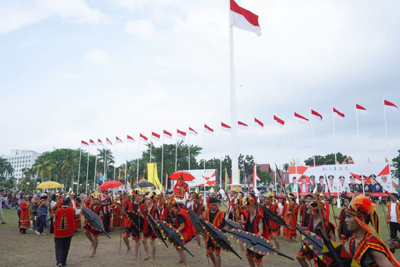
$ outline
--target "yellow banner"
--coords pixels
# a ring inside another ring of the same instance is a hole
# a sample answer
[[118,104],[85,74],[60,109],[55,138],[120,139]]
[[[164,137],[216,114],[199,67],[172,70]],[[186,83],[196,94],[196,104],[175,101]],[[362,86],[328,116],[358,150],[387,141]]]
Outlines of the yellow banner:
[[153,183],[156,187],[158,189],[162,191],[163,189],[163,188],[158,177],[157,168],[157,167],[156,163],[148,163],[147,166],[148,182]]

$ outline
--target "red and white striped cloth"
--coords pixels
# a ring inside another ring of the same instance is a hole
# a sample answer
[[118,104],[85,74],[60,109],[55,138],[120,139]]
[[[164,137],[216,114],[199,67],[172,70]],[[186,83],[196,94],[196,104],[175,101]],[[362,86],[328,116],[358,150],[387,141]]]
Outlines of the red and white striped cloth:
[[165,130],[163,130],[163,134],[164,138],[172,139],[172,134],[169,132]]
[[154,132],[152,132],[152,139],[156,141],[159,141],[160,139],[160,135]]
[[357,114],[366,115],[370,114],[369,113],[368,110],[364,107],[358,104],[356,104],[356,110]]
[[134,143],[135,142],[134,138],[129,135],[127,135],[127,142],[133,142]]
[[392,111],[397,112],[399,108],[393,103],[389,101],[385,100],[384,101],[384,105],[385,109],[388,109]]
[[259,37],[261,34],[261,29],[258,20],[258,16],[255,14],[239,6],[234,0],[230,0],[230,22],[231,26],[234,26],[240,29],[253,32],[257,34]]
[[282,128],[284,126],[285,122],[285,121],[281,119],[274,115],[274,119],[278,126]]
[[345,118],[345,117],[344,113],[342,113],[333,107],[333,113],[334,117],[339,119],[344,120]]
[[208,133],[213,134],[214,130],[210,127],[208,125],[204,124],[204,129],[206,133]]
[[231,127],[228,125],[222,122],[221,123],[221,128],[222,130],[227,132],[231,132]]
[[146,143],[148,142],[148,138],[140,133],[140,137],[139,135],[140,141],[142,141]]

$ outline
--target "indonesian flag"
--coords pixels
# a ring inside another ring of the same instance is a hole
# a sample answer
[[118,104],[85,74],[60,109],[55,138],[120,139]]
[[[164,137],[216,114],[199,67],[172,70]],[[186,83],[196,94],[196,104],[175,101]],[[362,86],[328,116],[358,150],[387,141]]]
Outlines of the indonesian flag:
[[254,118],[254,120],[255,124],[263,129],[264,128],[264,124],[259,120],[256,118]]
[[282,128],[284,125],[285,123],[286,122],[276,116],[274,114],[274,120],[277,122],[278,126]]
[[76,185],[78,184],[78,181],[73,181],[73,184]]
[[104,146],[104,145],[100,139],[98,139],[98,145],[100,146]]
[[160,137],[160,135],[156,133],[152,132],[152,139],[156,141],[159,141]]
[[116,143],[123,143],[123,141],[119,138],[116,136]]
[[81,142],[81,146],[84,147],[89,147],[89,143],[86,142],[82,140]]
[[395,112],[399,111],[398,110],[398,107],[393,103],[386,100],[384,100],[384,105],[385,109],[389,109]]
[[308,122],[309,120],[303,116],[295,112],[294,111],[294,116],[299,122],[304,123]]
[[127,142],[133,142],[134,143],[135,142],[134,138],[129,135],[127,135]]
[[370,114],[369,113],[367,110],[367,109],[360,105],[356,104],[356,110],[357,114],[366,115]]
[[238,121],[238,124],[239,128],[244,129],[248,129],[248,125],[240,121]]
[[323,120],[323,119],[322,115],[315,111],[311,109],[311,113],[313,116],[321,121]]
[[189,127],[189,134],[196,135],[197,135],[197,133],[193,128]]
[[259,36],[261,35],[261,29],[258,22],[258,16],[251,12],[239,6],[234,0],[230,0],[230,23],[231,25],[243,30],[254,32]]
[[112,145],[112,143],[107,137],[106,139],[106,143],[110,145]]
[[337,110],[338,109],[333,108],[333,113],[334,117],[338,118],[342,120],[346,119],[345,118],[345,115]]
[[177,130],[177,136],[183,139],[186,137],[186,132],[182,131],[178,129]]
[[228,125],[222,122],[221,123],[221,129],[228,132],[231,132],[231,127]]
[[96,146],[95,142],[91,139],[90,138],[90,143],[89,141],[90,146]]
[[171,139],[172,138],[172,134],[165,130],[163,130],[163,136],[166,138]]
[[204,125],[205,132],[212,134],[213,134],[214,130],[210,127],[205,124]]
[[145,136],[141,134],[140,135],[140,140],[146,143],[148,142],[148,138]]

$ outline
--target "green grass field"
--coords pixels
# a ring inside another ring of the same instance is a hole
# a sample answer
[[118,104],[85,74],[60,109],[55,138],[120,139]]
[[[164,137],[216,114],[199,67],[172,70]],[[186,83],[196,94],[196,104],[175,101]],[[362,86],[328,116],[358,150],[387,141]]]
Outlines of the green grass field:
[[[82,230],[73,237],[71,247],[68,258],[68,266],[123,266],[127,265],[138,266],[181,266],[181,264],[177,264],[178,258],[176,251],[170,245],[168,249],[160,242],[156,241],[156,262],[150,262],[144,261],[145,255],[143,248],[141,250],[141,260],[132,261],[133,254],[133,250],[124,256],[125,246],[122,241],[121,253],[119,252],[120,236],[120,230],[111,233],[111,240],[104,236],[100,236],[99,241],[99,246],[96,258],[89,258],[90,252],[90,245]],[[2,210],[7,224],[0,226],[0,266],[55,266],[54,240],[52,235],[38,236],[32,231],[28,231],[28,235],[20,235],[18,231],[18,219],[16,210]],[[193,258],[187,255],[190,266],[212,266],[212,263],[207,261],[204,241],[201,249],[197,249],[197,242],[193,241],[188,244],[189,250],[196,256]],[[222,252],[222,266],[236,267],[243,266],[248,266],[247,260],[244,253],[240,254],[244,260],[241,260],[232,253]],[[299,266],[296,260],[292,261],[277,255],[264,256],[264,266]],[[280,237],[281,248],[282,252],[294,258],[300,248],[300,242],[292,242]],[[381,233],[383,240],[387,241],[389,238],[388,230],[383,215],[382,207],[378,206],[377,211],[379,215],[381,224]],[[240,246],[232,239],[230,239],[234,248],[238,251]],[[399,261],[400,259],[400,251],[394,254]],[[339,215],[339,210],[335,208],[336,215]],[[331,210],[331,220],[333,216],[333,212]],[[44,231],[48,234],[48,228]]]

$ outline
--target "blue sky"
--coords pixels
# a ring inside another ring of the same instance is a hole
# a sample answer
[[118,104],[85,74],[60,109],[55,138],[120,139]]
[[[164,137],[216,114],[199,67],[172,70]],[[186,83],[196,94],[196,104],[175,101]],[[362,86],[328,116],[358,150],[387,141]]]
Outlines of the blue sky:
[[[39,152],[63,147],[78,148],[80,140],[125,138],[127,134],[138,137],[139,132],[149,136],[152,130],[160,134],[165,129],[174,133],[176,128],[186,131],[189,126],[199,131],[199,136],[191,138],[190,142],[203,146],[203,123],[207,124],[217,130],[213,137],[207,135],[204,158],[217,157],[229,153],[229,134],[220,132],[220,121],[230,124],[229,105],[229,62],[228,1],[138,0],[58,0],[16,1],[0,1],[0,79],[2,124],[0,154],[7,154],[14,148],[31,149]],[[400,113],[387,112],[390,152],[386,153],[382,102],[384,98],[400,106],[399,45],[400,3],[396,1],[294,1],[290,0],[278,1],[242,0],[237,3],[259,15],[263,36],[234,29],[238,119],[251,125],[247,131],[239,131],[239,153],[254,154],[258,163],[276,162],[282,164],[296,157],[301,161],[312,154],[310,125],[295,122],[292,115],[294,111],[308,117],[312,107],[324,116],[324,123],[314,122],[315,154],[333,153],[332,105],[347,115],[345,121],[336,121],[336,145],[338,150],[353,157],[357,163],[382,162],[385,156],[392,159],[400,148],[399,127]],[[372,114],[359,117],[360,138],[356,137],[354,102],[366,107]],[[277,115],[288,123],[283,129],[275,129],[276,149],[273,153],[273,115]],[[125,145],[117,147],[117,161],[124,160],[125,149]],[[254,127],[254,116],[266,124],[264,131]],[[129,158],[137,155],[137,145],[129,145]],[[294,148],[294,129],[296,125],[297,153]],[[358,151],[358,141],[362,149]]]

